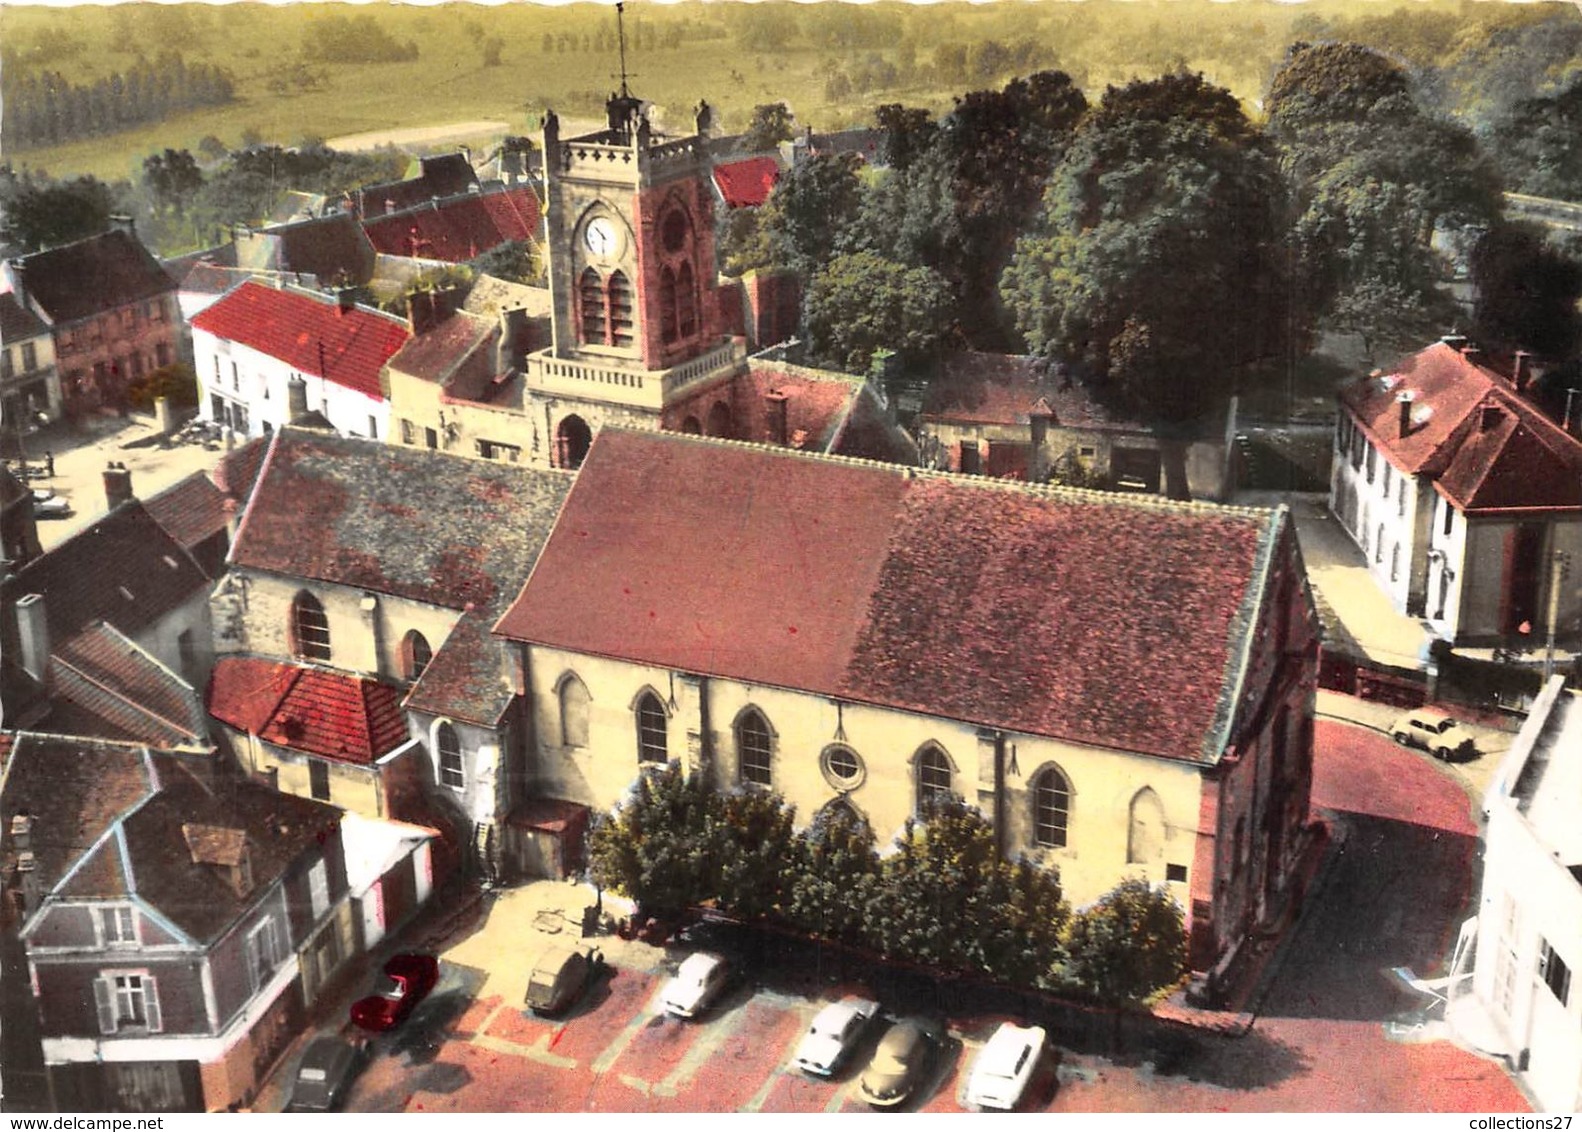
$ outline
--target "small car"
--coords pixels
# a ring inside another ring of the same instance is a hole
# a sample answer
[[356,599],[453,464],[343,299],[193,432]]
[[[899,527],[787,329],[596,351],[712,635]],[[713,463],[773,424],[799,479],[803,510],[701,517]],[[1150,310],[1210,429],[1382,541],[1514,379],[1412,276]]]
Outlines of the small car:
[[903,1018],[890,1027],[880,1040],[874,1055],[859,1081],[858,1091],[863,1100],[873,1107],[890,1108],[905,1103],[920,1087],[930,1070],[943,1044],[938,1034],[926,1023]]
[[33,492],[33,511],[35,518],[68,518],[74,513],[67,499],[57,495],[51,490],[35,490]]
[[849,996],[826,1006],[816,1015],[796,1051],[794,1061],[799,1069],[818,1076],[832,1076],[850,1054],[878,1012],[878,1003],[853,996]]
[[572,1007],[598,977],[605,967],[602,952],[595,948],[582,949],[565,943],[552,946],[539,957],[531,971],[525,996],[525,1003],[535,1014],[546,1015],[560,1014]]
[[666,985],[662,993],[661,1001],[665,1013],[688,1020],[703,1012],[714,1002],[727,986],[731,971],[729,963],[721,956],[707,952],[696,952],[682,962],[676,974]]
[[433,956],[420,954],[396,954],[385,963],[380,984],[373,993],[353,1003],[350,1009],[351,1021],[360,1028],[376,1032],[388,1031],[397,1027],[408,1018],[419,1003],[432,991],[438,980],[438,962]]
[[1398,744],[1423,748],[1442,760],[1447,761],[1454,757],[1471,758],[1477,753],[1475,737],[1444,713],[1431,708],[1420,708],[1409,712],[1395,720],[1391,728],[1392,737]]
[[1042,1026],[1023,1027],[1003,1022],[980,1052],[969,1075],[965,1097],[967,1104],[982,1109],[1013,1110],[1020,1101],[1041,1058],[1048,1037]]
[[330,1036],[320,1036],[309,1044],[298,1066],[286,1112],[330,1112],[338,1108],[343,1101],[345,1092],[362,1068],[366,1060],[367,1052],[365,1045]]

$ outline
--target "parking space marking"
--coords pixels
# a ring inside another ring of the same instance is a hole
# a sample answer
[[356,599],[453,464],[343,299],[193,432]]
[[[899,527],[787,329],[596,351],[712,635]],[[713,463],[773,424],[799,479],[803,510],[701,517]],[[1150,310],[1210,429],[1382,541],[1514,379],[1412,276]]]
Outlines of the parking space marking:
[[481,1049],[523,1057],[534,1062],[559,1069],[576,1069],[579,1063],[574,1059],[550,1052],[542,1039],[533,1045],[527,1045],[481,1033],[470,1042]]
[[635,1040],[637,1036],[660,1013],[653,1008],[662,992],[656,989],[648,1004],[631,1019],[615,1039],[594,1061],[592,1067],[594,1073],[601,1075],[608,1071]]

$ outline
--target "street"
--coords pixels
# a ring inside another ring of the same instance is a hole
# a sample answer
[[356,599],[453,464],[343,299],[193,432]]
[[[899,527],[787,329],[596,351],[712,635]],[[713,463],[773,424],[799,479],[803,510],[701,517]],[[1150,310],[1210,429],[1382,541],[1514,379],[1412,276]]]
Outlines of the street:
[[[1102,1040],[1089,1049],[1052,1049],[1021,1108],[1037,1111],[1526,1111],[1529,1105],[1500,1065],[1455,1047],[1424,1001],[1390,974],[1396,966],[1436,975],[1472,902],[1478,859],[1475,801],[1461,774],[1364,727],[1321,719],[1316,732],[1315,811],[1332,825],[1332,843],[1305,913],[1284,942],[1251,1005],[1257,1020],[1242,1038],[1186,1031],[1164,1051],[1117,1053]],[[829,1081],[807,1077],[789,1064],[797,1043],[822,1002],[873,988],[889,1012],[934,1012],[949,1028],[949,1044],[911,1108],[960,1112],[967,1073],[980,1047],[1007,1013],[974,1012],[963,995],[929,1000],[902,980],[876,971],[866,983],[825,971],[792,971],[767,958],[709,1014],[689,1023],[664,1016],[658,1002],[660,988],[685,951],[622,943],[612,971],[566,1019],[537,1019],[520,1004],[533,951],[565,924],[538,904],[577,889],[548,883],[500,894],[481,928],[440,951],[445,964],[442,986],[400,1032],[375,1039],[375,1056],[347,1099],[356,1111],[857,1111],[865,1109],[855,1086],[883,1028],[871,1029],[846,1069]]]

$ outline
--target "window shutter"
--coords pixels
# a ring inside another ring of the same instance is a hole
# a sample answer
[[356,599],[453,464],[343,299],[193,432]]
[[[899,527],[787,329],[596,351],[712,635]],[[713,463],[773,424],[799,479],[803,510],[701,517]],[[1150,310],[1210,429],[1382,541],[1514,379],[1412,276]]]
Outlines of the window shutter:
[[107,1034],[116,1032],[116,1014],[114,990],[109,979],[104,976],[94,980],[94,994],[100,1031]]
[[156,978],[149,976],[144,976],[142,980],[145,997],[145,1010],[147,1022],[147,1027],[150,1032],[162,1032],[162,1019],[158,995]]
[[310,889],[310,897],[312,916],[315,921],[322,917],[329,907],[329,892],[326,862],[319,860],[311,867],[309,875]]

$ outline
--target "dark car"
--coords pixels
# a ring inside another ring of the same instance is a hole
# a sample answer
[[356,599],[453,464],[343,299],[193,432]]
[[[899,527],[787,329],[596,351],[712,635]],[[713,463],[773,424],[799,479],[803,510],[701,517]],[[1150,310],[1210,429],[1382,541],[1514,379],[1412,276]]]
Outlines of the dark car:
[[526,1004],[534,1013],[546,1015],[558,1014],[570,1009],[599,976],[605,966],[602,953],[594,948],[582,949],[560,943],[551,947],[537,960],[530,974],[525,997]]
[[328,1112],[337,1109],[344,1099],[345,1091],[361,1070],[366,1060],[366,1048],[360,1043],[352,1043],[337,1037],[318,1037],[309,1044],[298,1066],[293,1082],[290,1099],[285,1111],[296,1112]]
[[883,1108],[893,1107],[905,1103],[923,1083],[934,1063],[942,1046],[941,1038],[927,1025],[918,1021],[903,1019],[895,1023],[883,1036],[859,1083],[860,1096],[870,1105]]
[[378,1032],[394,1029],[407,1019],[419,1003],[431,992],[438,980],[438,962],[433,956],[418,954],[397,954],[386,962],[380,982],[374,993],[353,1003],[349,1012],[352,1022],[363,1029]]

